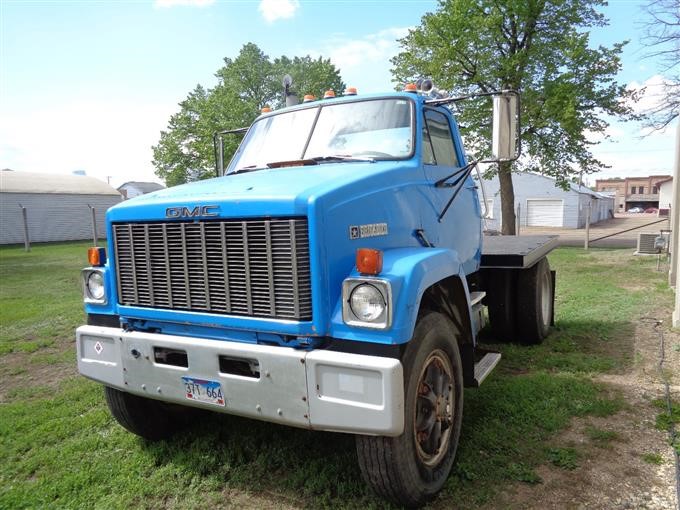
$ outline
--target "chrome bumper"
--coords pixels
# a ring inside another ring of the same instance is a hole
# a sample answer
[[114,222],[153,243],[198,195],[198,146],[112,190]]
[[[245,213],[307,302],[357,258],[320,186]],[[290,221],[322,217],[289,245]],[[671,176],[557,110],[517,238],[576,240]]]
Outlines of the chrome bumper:
[[[396,436],[402,434],[404,425],[403,398],[403,376],[401,362],[396,359],[319,350],[303,351],[290,348],[150,333],[128,332],[121,329],[93,326],[81,326],[76,333],[78,368],[82,375],[109,386],[141,396],[186,405],[199,406],[211,410],[310,429],[376,435]],[[220,381],[226,402],[224,407],[196,402],[186,398],[182,376]],[[258,361],[259,377],[249,377],[220,372],[219,356]],[[178,349],[187,353],[188,368],[154,361],[154,348]]]

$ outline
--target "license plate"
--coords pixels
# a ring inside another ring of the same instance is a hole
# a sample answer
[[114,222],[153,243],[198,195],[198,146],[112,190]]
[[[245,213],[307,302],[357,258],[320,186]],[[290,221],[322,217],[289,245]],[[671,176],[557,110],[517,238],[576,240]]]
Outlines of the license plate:
[[182,377],[182,380],[185,386],[186,396],[187,399],[215,405],[225,406],[225,401],[220,382],[189,377]]

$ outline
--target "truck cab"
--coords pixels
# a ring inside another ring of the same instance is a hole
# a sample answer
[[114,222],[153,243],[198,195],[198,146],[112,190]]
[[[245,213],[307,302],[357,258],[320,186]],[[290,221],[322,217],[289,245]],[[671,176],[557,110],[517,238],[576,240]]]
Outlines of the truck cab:
[[[144,195],[117,205],[107,212],[107,247],[90,249],[90,266],[82,271],[88,324],[77,329],[78,366],[81,374],[103,384],[111,414],[129,431],[152,440],[171,436],[195,407],[298,427],[355,434],[361,472],[377,493],[399,504],[418,506],[435,496],[446,480],[455,456],[463,413],[463,385],[478,386],[501,357],[478,348],[477,337],[486,320],[486,287],[505,297],[493,300],[492,321],[506,328],[513,315],[506,294],[516,292],[516,279],[501,270],[483,270],[482,209],[456,121],[444,103],[422,90],[361,96],[354,95],[309,102],[261,114],[247,131],[239,148],[226,167],[217,144],[219,177]],[[542,340],[551,324],[553,283],[544,257],[530,267],[534,280],[536,334]],[[505,108],[505,120],[513,120],[513,104]]]

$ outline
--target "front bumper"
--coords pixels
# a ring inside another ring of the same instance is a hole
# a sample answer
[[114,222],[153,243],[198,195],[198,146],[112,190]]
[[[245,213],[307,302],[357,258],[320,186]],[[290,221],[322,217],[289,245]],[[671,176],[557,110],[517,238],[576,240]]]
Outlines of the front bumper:
[[[199,406],[210,410],[310,429],[376,435],[397,436],[403,432],[404,422],[402,365],[397,359],[319,350],[303,351],[290,348],[150,333],[128,332],[118,328],[82,326],[76,331],[78,367],[81,374],[106,385],[134,394],[177,404]],[[226,402],[224,407],[196,402],[186,398],[182,375],[221,382]],[[259,365],[259,378],[221,372],[219,356],[256,361]],[[155,362],[154,348],[186,351],[188,367]]]

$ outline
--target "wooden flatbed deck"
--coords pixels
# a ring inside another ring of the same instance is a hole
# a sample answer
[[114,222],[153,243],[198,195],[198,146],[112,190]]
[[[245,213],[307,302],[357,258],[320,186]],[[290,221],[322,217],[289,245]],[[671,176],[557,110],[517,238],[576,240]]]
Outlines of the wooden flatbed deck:
[[558,236],[544,235],[533,235],[529,236],[484,236],[481,260],[481,268],[515,268],[519,269],[530,267],[558,246]]

